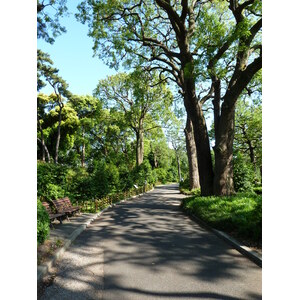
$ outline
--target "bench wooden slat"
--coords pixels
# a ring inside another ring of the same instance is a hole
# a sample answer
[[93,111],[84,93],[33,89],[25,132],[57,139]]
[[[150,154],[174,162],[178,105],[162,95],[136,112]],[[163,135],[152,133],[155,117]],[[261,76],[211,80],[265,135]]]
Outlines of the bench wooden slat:
[[71,214],[80,210],[80,207],[76,207],[72,206],[70,199],[68,197],[64,197],[64,198],[53,200],[52,201],[57,211],[63,213]]
[[48,214],[50,221],[51,221],[57,218],[63,217],[66,214],[64,213],[58,213],[54,214],[51,209],[49,203],[45,202],[42,202],[42,204],[45,208]]

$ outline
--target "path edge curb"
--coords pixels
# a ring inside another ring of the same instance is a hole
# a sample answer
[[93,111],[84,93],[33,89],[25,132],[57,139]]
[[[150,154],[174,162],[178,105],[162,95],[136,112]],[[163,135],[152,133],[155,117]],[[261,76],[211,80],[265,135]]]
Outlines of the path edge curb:
[[154,190],[154,186],[152,189],[146,192],[127,198],[119,201],[111,205],[110,205],[101,211],[92,215],[90,219],[86,222],[78,227],[76,230],[74,230],[69,239],[67,239],[62,247],[54,254],[52,259],[49,260],[43,264],[37,266],[37,283],[39,284],[42,280],[49,272],[49,271],[57,260],[60,258],[69,247],[72,243],[86,228],[86,227],[103,213],[116,205],[138,197],[140,197],[145,194]]
[[232,246],[243,255],[249,259],[257,265],[262,268],[262,258],[260,254],[246,246],[242,245],[236,240],[232,237],[222,231],[218,230],[217,230],[213,228],[195,215],[187,211],[181,206],[180,206],[182,211],[192,220],[196,222],[199,225],[214,233],[217,236]]

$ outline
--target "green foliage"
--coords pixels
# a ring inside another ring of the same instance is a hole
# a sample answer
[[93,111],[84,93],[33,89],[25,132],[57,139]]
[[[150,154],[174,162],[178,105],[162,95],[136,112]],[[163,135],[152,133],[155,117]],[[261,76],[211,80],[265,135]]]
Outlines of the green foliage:
[[50,163],[46,163],[38,162],[37,167],[37,188],[38,192],[37,194],[39,198],[43,201],[48,201],[59,198],[64,196],[64,192],[65,188],[66,180],[67,169],[63,166]]
[[261,182],[261,175],[259,171],[262,165],[262,108],[260,103],[256,104],[249,104],[248,102],[240,100],[238,103],[236,112],[235,117],[235,131],[234,146],[235,150],[243,154],[246,159],[252,164],[251,169],[255,170],[255,182]]
[[261,243],[262,231],[262,197],[255,194],[251,194],[239,194],[229,197],[218,197],[214,196],[210,197],[193,197],[184,199],[182,203],[182,207],[189,212],[195,215],[208,224],[217,229],[236,235],[240,238],[250,239],[252,243],[258,244]]
[[186,195],[199,195],[201,194],[201,190],[200,188],[196,189],[190,190],[190,184],[188,176],[187,178],[180,182],[179,185],[180,192]]
[[235,190],[239,192],[246,191],[253,191],[253,188],[255,184],[255,173],[253,169],[253,167],[245,158],[239,151],[234,157],[233,161],[234,175],[234,184]]
[[93,175],[93,181],[95,189],[95,195],[96,197],[100,197],[107,194],[116,192],[119,188],[119,173],[118,169],[115,165],[111,164],[105,164],[104,162],[100,162],[96,167],[95,171]]
[[145,159],[141,165],[135,167],[134,172],[134,183],[138,185],[139,186],[143,186],[145,183],[146,180],[149,183],[154,183],[151,165],[150,165],[149,161]]
[[163,168],[158,168],[156,169],[155,170],[156,177],[158,181],[159,182],[160,182],[164,184],[168,182],[167,177],[167,170]]
[[47,0],[49,1],[41,0],[43,1],[37,0],[37,37],[43,39],[50,44],[54,43],[56,37],[62,33],[66,32],[66,28],[60,24],[60,18],[65,15],[67,15],[67,8],[66,4],[67,0]]
[[[144,143],[144,135],[157,128],[170,114],[169,107],[172,101],[172,94],[165,83],[158,84],[159,79],[157,74],[150,76],[147,72],[143,72],[139,69],[135,69],[132,73],[128,74],[124,73],[120,73],[110,76],[103,80],[100,80],[95,90],[94,94],[107,109],[111,112],[116,112],[122,115],[122,124],[115,124],[115,126],[110,126],[109,128],[115,136],[120,134],[120,130],[122,125],[129,129],[139,142],[139,146],[135,145],[136,151],[139,151],[144,157],[143,149],[140,145]],[[137,166],[141,161],[136,161]]]
[[45,209],[40,201],[37,201],[37,240],[38,244],[42,244],[45,241],[49,234],[50,228],[49,229],[50,224],[50,221],[47,213]]
[[253,190],[256,194],[261,195],[262,193],[262,187],[260,186],[256,187],[254,187]]

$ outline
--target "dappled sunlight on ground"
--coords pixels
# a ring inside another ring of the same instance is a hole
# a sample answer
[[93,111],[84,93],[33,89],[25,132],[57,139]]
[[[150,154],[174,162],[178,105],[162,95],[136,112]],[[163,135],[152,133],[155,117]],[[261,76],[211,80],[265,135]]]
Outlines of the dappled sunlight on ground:
[[58,295],[57,299],[178,299],[261,299],[261,269],[241,255],[213,234],[203,229],[187,217],[179,210],[178,206],[183,195],[179,194],[177,186],[159,187],[143,196],[132,201],[120,204],[102,214],[100,218],[93,222],[78,238],[66,253],[60,264],[60,269],[52,286],[47,289],[43,299],[52,299]]

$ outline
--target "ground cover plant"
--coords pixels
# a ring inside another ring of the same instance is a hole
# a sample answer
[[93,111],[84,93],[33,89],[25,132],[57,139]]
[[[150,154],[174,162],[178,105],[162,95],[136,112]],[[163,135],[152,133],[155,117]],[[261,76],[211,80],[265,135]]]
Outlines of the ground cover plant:
[[45,209],[40,201],[37,201],[37,240],[38,244],[42,244],[45,241],[49,234],[50,230],[49,225],[50,227],[50,221],[47,213]]
[[262,197],[254,193],[237,193],[236,195],[225,197],[218,197],[214,196],[206,197],[195,196],[187,198],[182,201],[182,208],[186,211],[196,216],[207,224],[214,228],[228,233],[239,239],[240,241],[245,242],[248,246],[261,247],[262,229]]

